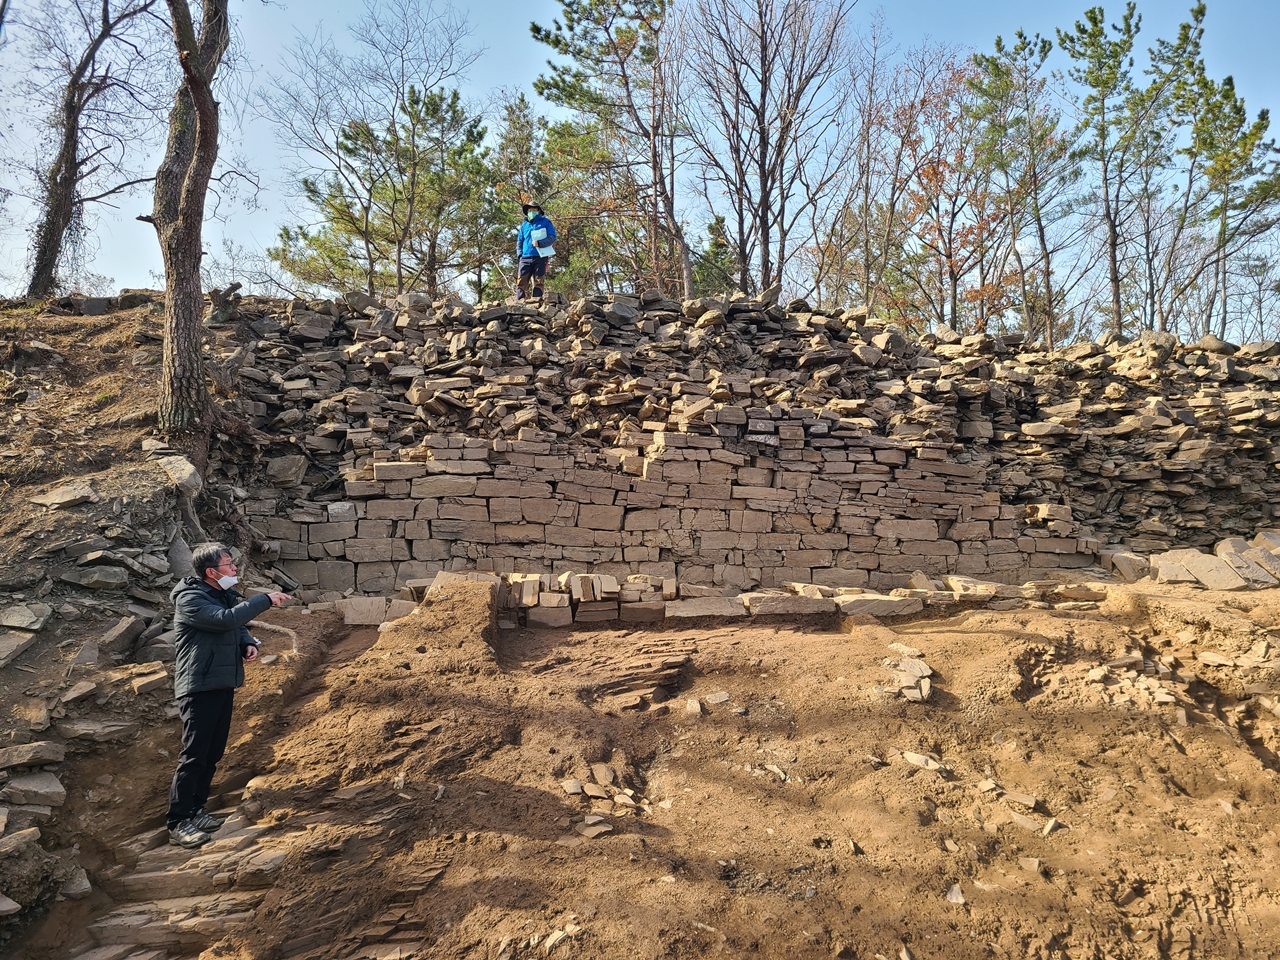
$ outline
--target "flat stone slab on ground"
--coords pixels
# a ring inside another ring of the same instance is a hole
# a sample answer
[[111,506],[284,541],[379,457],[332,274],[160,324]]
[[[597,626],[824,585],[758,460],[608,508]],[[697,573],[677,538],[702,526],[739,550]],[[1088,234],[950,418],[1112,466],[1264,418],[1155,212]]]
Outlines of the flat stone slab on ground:
[[388,605],[385,619],[388,621],[394,621],[409,615],[415,611],[418,605],[412,601],[397,599],[392,599]]
[[1151,562],[1151,575],[1160,583],[1198,583],[1197,578],[1181,563],[1159,557],[1154,557]]
[[386,618],[388,602],[386,598],[380,597],[350,597],[337,602],[337,608],[343,613],[345,625],[361,625],[376,626],[381,624]]
[[39,827],[32,827],[16,831],[0,838],[0,857],[8,855],[38,841],[41,835]]
[[0,800],[15,804],[55,806],[60,806],[66,801],[66,792],[56,775],[48,772],[40,772],[13,776],[0,791]]
[[748,615],[748,609],[741,597],[702,597],[702,598],[666,601],[665,616],[670,619],[702,617],[740,617]]
[[31,647],[37,639],[37,634],[18,630],[0,631],[0,668],[1,670]]
[[77,739],[104,742],[123,738],[132,735],[138,728],[137,722],[108,720],[104,721],[91,719],[63,720],[56,724],[55,729],[58,734],[67,739]]
[[65,757],[65,748],[62,744],[51,741],[40,741],[0,749],[0,769],[24,766],[33,766],[61,762]]
[[0,611],[0,627],[32,631],[39,631],[48,620],[53,611],[51,607],[42,603],[30,603],[12,606]]
[[800,596],[792,594],[748,593],[740,595],[752,616],[771,615],[815,615],[836,613],[837,607],[835,599],[829,598]]
[[916,597],[893,597],[871,594],[836,597],[835,601],[842,616],[868,615],[877,617],[910,615],[921,612],[924,606],[923,600]]
[[129,578],[128,573],[123,567],[107,566],[92,566],[69,570],[61,575],[62,580],[92,589],[119,589],[127,585]]
[[1161,569],[1167,560],[1179,564],[1208,589],[1219,590],[1239,590],[1247,588],[1248,584],[1228,563],[1218,557],[1190,549],[1180,549],[1167,552],[1160,557]]
[[53,509],[62,509],[89,502],[96,502],[98,497],[89,481],[74,481],[64,484],[44,494],[29,498],[31,502]]

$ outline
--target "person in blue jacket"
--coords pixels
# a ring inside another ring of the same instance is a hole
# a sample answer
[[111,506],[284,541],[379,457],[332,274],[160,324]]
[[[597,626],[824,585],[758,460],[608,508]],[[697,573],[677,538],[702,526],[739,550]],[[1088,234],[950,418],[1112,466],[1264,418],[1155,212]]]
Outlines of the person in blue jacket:
[[517,238],[518,277],[516,288],[517,298],[522,300],[528,298],[530,279],[533,283],[532,297],[540,299],[543,295],[543,281],[556,237],[555,227],[538,203],[523,203],[522,207],[524,219],[519,228]]
[[170,843],[192,849],[210,841],[225,820],[204,810],[217,764],[224,754],[231,724],[235,689],[244,684],[244,663],[257,659],[258,643],[247,630],[248,623],[271,607],[285,603],[291,597],[278,591],[242,600],[232,588],[239,580],[229,548],[219,543],[200,544],[192,551],[192,568],[196,575],[182,579],[170,593],[174,605],[175,693],[182,725],[181,754],[172,784],[167,819]]

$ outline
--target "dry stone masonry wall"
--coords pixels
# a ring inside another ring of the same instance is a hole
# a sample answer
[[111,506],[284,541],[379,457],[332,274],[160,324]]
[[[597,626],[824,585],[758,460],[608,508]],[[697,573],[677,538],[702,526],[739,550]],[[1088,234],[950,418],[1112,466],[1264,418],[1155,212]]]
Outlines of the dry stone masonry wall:
[[1011,336],[930,334],[915,342],[853,310],[834,312],[741,297],[677,302],[650,294],[480,306],[407,294],[385,304],[359,293],[334,302],[242,300],[231,323],[217,327],[220,352],[236,364],[242,402],[267,431],[293,436],[300,452],[270,459],[264,472],[228,449],[209,493],[226,509],[241,511],[279,573],[318,599],[348,593],[387,594],[441,570],[642,575],[739,590],[799,583],[884,590],[907,586],[914,571],[1016,582],[1126,554],[1210,545],[1227,534],[1251,535],[1268,521],[1279,487],[1274,469],[1279,345],[1269,342],[1236,347],[1211,337],[1186,347],[1167,334],[1147,334],[1132,344],[1111,337],[1053,352]]

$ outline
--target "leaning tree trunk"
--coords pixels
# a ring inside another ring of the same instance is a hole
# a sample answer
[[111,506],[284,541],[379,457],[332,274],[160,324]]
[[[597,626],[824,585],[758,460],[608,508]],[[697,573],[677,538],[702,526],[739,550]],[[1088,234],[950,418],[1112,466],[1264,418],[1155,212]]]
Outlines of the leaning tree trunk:
[[52,295],[57,285],[57,268],[62,255],[65,236],[75,214],[76,192],[79,175],[79,160],[77,154],[79,135],[79,109],[69,83],[62,109],[59,151],[45,177],[43,202],[40,223],[36,226],[31,275],[27,291],[27,299],[42,300]]
[[219,113],[212,91],[213,81],[229,42],[228,0],[203,0],[200,29],[197,35],[187,0],[167,0],[183,77],[170,113],[170,130],[165,156],[158,170],[152,219],[162,250],[166,281],[166,327],[158,417],[160,429],[204,473],[213,423],[213,411],[205,379],[202,351],[203,294],[200,279],[203,219],[208,188],[218,151]]

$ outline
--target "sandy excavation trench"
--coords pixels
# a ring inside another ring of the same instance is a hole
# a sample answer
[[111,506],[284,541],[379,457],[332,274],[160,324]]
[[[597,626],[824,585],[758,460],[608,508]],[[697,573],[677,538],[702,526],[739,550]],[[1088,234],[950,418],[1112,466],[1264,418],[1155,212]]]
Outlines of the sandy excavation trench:
[[[221,801],[238,812],[216,841],[195,854],[162,845],[158,827],[177,727],[163,716],[163,694],[138,739],[67,764],[68,803],[54,829],[78,835],[97,891],[86,901],[58,903],[14,950],[24,960],[75,955],[101,960],[207,957],[627,957],[762,956],[929,957],[1267,957],[1275,934],[1276,719],[1258,690],[1273,680],[1267,631],[1277,601],[1271,594],[1151,597],[1114,590],[1097,611],[946,609],[930,619],[837,632],[834,623],[702,624],[677,631],[490,631],[488,586],[454,583],[446,594],[379,634],[286,612],[279,622],[299,626],[299,653],[256,673],[243,697]],[[896,694],[895,675],[908,659],[932,670],[930,701],[912,704]],[[661,678],[670,697],[641,711],[616,709],[620,686]],[[115,788],[124,802],[103,802],[96,778],[125,764],[137,773]]]

